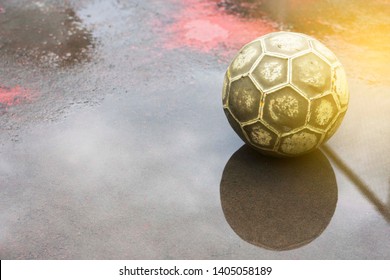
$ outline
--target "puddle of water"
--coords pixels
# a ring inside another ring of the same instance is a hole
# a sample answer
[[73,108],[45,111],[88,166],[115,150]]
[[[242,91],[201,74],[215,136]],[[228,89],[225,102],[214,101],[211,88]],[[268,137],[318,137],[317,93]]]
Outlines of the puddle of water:
[[74,10],[68,7],[58,7],[40,2],[33,2],[23,7],[15,6],[11,4],[2,8],[2,13],[0,13],[0,51],[7,56],[15,58],[19,63],[26,64],[33,62],[45,66],[63,67],[90,60],[90,51],[94,48],[94,41],[90,31],[86,29]]

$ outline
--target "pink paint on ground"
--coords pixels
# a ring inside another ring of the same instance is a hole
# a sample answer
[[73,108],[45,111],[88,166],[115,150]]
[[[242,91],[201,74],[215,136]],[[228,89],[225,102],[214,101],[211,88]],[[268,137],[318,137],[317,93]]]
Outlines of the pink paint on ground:
[[214,1],[198,0],[185,0],[180,2],[182,7],[174,17],[174,22],[167,26],[162,26],[168,35],[163,45],[165,49],[175,49],[185,47],[202,52],[218,51],[220,54],[225,55],[240,48],[245,44],[264,34],[277,30],[277,24],[273,22],[261,19],[248,19],[242,18],[229,14],[222,8],[218,8]]
[[27,103],[33,101],[33,100],[36,96],[37,95],[30,90],[17,86],[11,88],[0,86],[0,108],[5,108],[10,107],[24,103]]

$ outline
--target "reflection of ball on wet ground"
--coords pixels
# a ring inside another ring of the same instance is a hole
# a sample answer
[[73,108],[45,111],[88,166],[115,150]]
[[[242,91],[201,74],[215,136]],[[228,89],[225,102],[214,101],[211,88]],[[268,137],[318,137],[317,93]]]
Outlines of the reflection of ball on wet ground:
[[225,113],[232,127],[243,140],[257,150],[263,153],[278,156],[296,156],[313,150],[326,141],[333,135],[341,123],[347,109],[349,97],[345,72],[342,66],[334,54],[320,42],[306,35],[289,32],[274,32],[256,39],[243,47],[230,64],[225,76],[223,88],[223,104]]
[[234,153],[225,166],[220,183],[220,196],[222,209],[227,222],[236,234],[246,241],[257,246],[273,250],[288,250],[306,245],[318,237],[328,225],[335,211],[338,197],[338,189],[335,174],[327,157],[319,150],[298,158],[290,158],[283,160],[261,156],[246,145]]

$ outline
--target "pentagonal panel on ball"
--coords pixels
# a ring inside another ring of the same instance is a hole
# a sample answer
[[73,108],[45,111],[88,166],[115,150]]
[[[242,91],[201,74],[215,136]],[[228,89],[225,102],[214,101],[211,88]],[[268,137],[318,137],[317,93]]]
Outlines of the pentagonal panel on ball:
[[317,145],[321,139],[322,135],[318,133],[312,131],[308,129],[304,129],[297,132],[286,136],[281,138],[281,142],[279,147],[279,151],[287,155],[291,155],[292,156],[304,153],[311,151],[316,148]]
[[287,86],[281,89],[266,95],[265,100],[263,112],[263,119],[269,124],[276,129],[281,132],[287,132],[293,129],[301,127],[305,124],[306,118],[308,111],[308,101],[293,89]]
[[231,83],[229,94],[228,106],[233,115],[241,122],[246,122],[254,119],[258,117],[260,102],[261,93],[255,86],[249,77],[244,77]]
[[309,121],[309,124],[313,126],[321,129],[326,130],[332,122],[336,116],[338,112],[338,108],[332,94],[327,95],[322,97],[311,101],[311,113]]
[[257,122],[243,127],[247,135],[248,139],[252,144],[261,148],[265,148],[272,149],[275,145],[278,135],[272,131],[265,126],[265,125],[260,122]]
[[331,85],[331,69],[329,65],[323,60],[314,53],[309,53],[293,59],[292,64],[292,83],[302,91],[306,96],[310,98],[324,93],[330,89]]
[[337,66],[334,70],[334,72],[332,82],[332,89],[337,95],[339,99],[341,107],[345,107],[348,105],[349,99],[349,94],[346,76],[345,72],[342,66]]
[[281,58],[267,55],[266,54],[252,72],[252,75],[261,87],[263,90],[267,90],[271,88],[282,84],[287,82],[288,74],[288,60]]
[[230,84],[229,75],[229,71],[226,71],[224,78],[223,84],[222,95],[222,101],[224,106],[226,105],[228,93],[229,91],[229,82]]
[[334,123],[333,123],[328,131],[324,140],[324,142],[326,141],[334,135],[340,126],[343,120],[346,113],[347,112],[344,112],[339,115]]
[[229,110],[225,108],[224,111],[225,114],[229,123],[238,136],[239,136],[245,143],[246,139],[241,128],[241,126],[234,118],[229,111]]
[[254,41],[243,47],[233,60],[230,65],[229,68],[231,75],[232,79],[240,75],[243,75],[248,72],[258,57],[261,55],[262,51],[261,42],[259,41]]
[[274,52],[280,54],[287,55],[285,56],[290,56],[310,48],[309,42],[306,38],[295,33],[289,32],[278,32],[271,35],[265,38],[265,46],[267,51]]
[[337,59],[334,53],[330,50],[324,45],[320,42],[316,40],[311,40],[312,44],[315,50],[326,58],[330,63],[334,63],[338,60]]

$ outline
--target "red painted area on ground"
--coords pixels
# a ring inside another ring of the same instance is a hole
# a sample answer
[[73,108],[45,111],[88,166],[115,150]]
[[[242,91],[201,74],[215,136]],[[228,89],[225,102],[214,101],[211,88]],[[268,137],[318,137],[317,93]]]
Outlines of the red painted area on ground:
[[240,48],[245,44],[264,34],[277,30],[277,23],[261,19],[245,19],[228,13],[222,8],[218,8],[215,2],[202,0],[185,0],[180,2],[182,7],[173,18],[174,22],[167,26],[163,26],[165,31],[168,35],[163,45],[165,49],[175,49],[185,47],[202,52],[218,51],[222,55],[227,54]]
[[36,95],[34,92],[28,89],[18,86],[13,87],[11,88],[0,86],[0,108],[5,108],[33,101],[35,99]]

